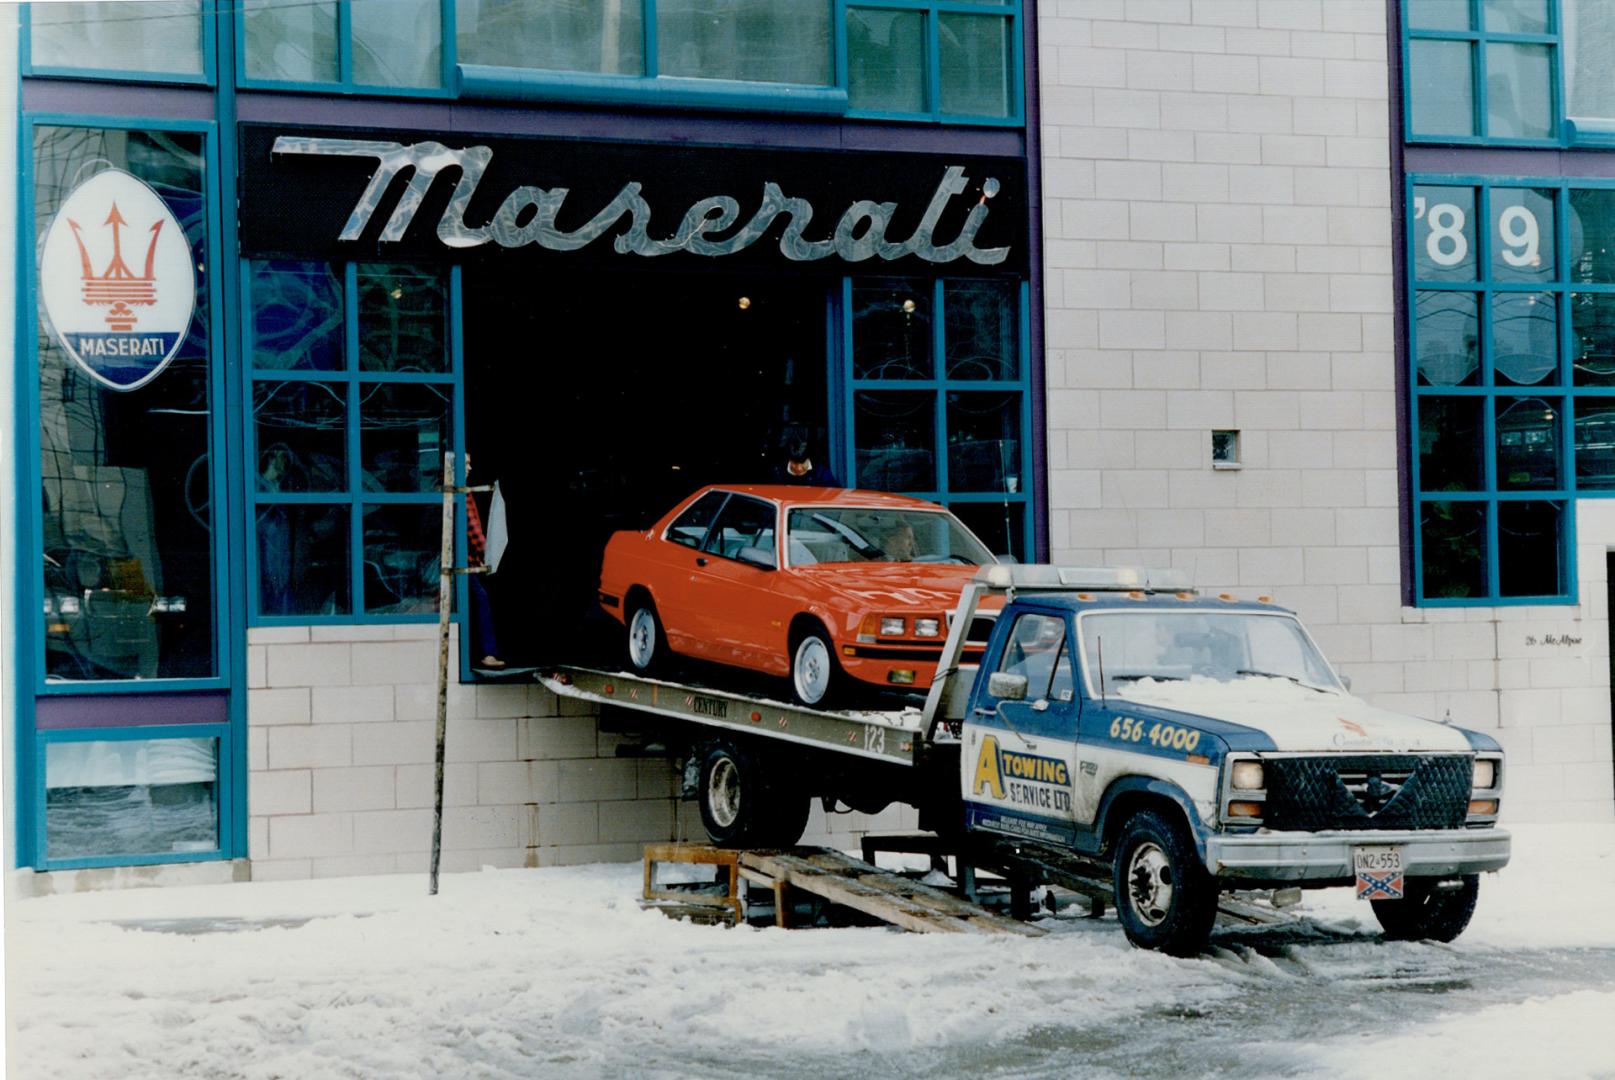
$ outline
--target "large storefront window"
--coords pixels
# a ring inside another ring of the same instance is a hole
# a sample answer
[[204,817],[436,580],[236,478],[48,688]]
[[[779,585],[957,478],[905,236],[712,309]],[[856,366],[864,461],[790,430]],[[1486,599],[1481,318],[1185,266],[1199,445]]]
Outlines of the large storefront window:
[[55,739],[44,743],[44,858],[52,863],[110,857],[150,856],[165,859],[216,853],[221,847],[220,810],[220,759],[218,738],[181,738]]
[[442,96],[444,83],[443,32],[444,0],[346,0],[340,5],[334,0],[243,0],[238,17],[244,83],[332,84]]
[[204,25],[201,0],[114,0],[110,2],[35,3],[28,5],[28,42],[30,63],[34,69],[81,70],[140,76],[172,76],[198,81],[206,72]]
[[457,387],[450,340],[451,274],[441,269],[390,263],[344,264],[260,259],[247,264],[248,342],[252,368],[251,425],[254,468],[255,612],[259,617],[340,620],[384,616],[426,617],[436,613],[438,596],[442,454],[452,449]]
[[853,279],[849,284],[851,483],[857,487],[896,491],[944,502],[996,552],[1025,559],[1030,550],[1027,459],[1024,434],[1029,424],[1022,341],[1020,284],[1012,281],[988,280]]
[[1008,0],[978,0],[887,5],[877,0],[861,1],[846,10],[845,24],[849,104],[858,114],[883,115],[926,113],[939,117],[1010,118],[1018,113],[1015,89],[1018,4]]
[[[218,674],[214,546],[206,189],[202,135],[42,125],[34,133],[34,210],[37,236],[45,237],[64,202],[91,179],[117,171],[129,174],[123,202],[87,188],[82,214],[63,215],[62,242],[69,254],[66,300],[85,299],[92,323],[54,331],[42,298],[37,339],[39,408],[42,616],[45,678],[53,682],[212,677]],[[173,291],[194,288],[194,314],[186,327],[172,327],[176,349],[166,366],[149,363],[145,371],[112,365],[105,357],[160,320]],[[162,206],[182,228],[194,275],[153,278],[153,264],[162,235]],[[160,203],[132,203],[144,186]],[[63,338],[87,339],[69,352]]]

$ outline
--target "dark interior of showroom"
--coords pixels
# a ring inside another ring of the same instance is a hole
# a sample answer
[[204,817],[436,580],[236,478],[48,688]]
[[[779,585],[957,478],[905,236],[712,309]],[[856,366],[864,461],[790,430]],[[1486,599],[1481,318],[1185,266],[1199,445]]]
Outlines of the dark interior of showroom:
[[[465,439],[474,484],[500,483],[510,539],[496,575],[486,579],[501,656],[509,665],[571,658],[580,649],[603,649],[611,628],[601,624],[594,600],[602,550],[612,531],[647,527],[688,494],[708,483],[767,482],[788,438],[807,438],[817,459],[828,454],[826,287],[802,278],[615,272],[535,276],[467,269],[464,285]],[[486,520],[489,495],[476,495]]]

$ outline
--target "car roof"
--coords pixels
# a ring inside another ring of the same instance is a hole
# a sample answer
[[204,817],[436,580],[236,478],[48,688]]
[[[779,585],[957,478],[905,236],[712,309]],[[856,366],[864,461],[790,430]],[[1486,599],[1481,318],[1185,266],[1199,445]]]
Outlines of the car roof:
[[707,489],[749,495],[789,506],[802,505],[880,508],[884,509],[941,510],[945,508],[934,503],[902,495],[869,490],[777,484],[742,484],[736,485],[716,484]]

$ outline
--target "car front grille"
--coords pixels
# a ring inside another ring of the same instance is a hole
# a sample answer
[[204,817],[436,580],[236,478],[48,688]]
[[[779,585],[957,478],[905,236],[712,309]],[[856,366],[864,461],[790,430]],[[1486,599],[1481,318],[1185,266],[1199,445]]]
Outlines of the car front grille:
[[1333,755],[1310,757],[1278,757],[1265,759],[1267,793],[1263,824],[1274,829],[1327,830],[1453,829],[1464,827],[1471,790],[1473,761],[1468,755]]

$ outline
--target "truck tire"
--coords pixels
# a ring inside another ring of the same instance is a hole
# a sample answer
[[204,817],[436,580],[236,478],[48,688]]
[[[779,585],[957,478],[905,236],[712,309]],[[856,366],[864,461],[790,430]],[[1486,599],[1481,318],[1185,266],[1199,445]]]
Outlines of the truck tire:
[[1217,890],[1215,880],[1203,867],[1184,828],[1157,810],[1147,809],[1134,813],[1124,826],[1114,848],[1113,881],[1118,917],[1129,940],[1136,946],[1177,956],[1192,956],[1204,951],[1216,913]]
[[697,798],[704,828],[712,842],[719,846],[789,847],[796,843],[806,825],[810,804],[808,794],[762,755],[724,740],[707,745],[700,753]]
[[820,626],[814,625],[794,639],[791,650],[791,687],[795,701],[812,708],[830,708],[839,695],[844,677],[841,673],[830,637]]
[[663,628],[653,602],[647,595],[642,594],[631,601],[626,617],[625,657],[630,670],[642,674],[655,674],[664,669],[668,652]]
[[1371,900],[1374,915],[1384,930],[1384,939],[1401,941],[1422,940],[1450,942],[1457,938],[1468,925],[1477,903],[1479,874],[1463,875],[1459,888],[1437,890],[1438,879],[1421,878],[1407,879],[1404,900]]

